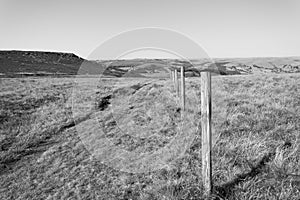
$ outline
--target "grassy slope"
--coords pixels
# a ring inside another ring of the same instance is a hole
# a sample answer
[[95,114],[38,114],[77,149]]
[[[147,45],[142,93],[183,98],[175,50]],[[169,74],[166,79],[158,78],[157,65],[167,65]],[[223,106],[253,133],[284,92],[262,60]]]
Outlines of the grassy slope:
[[[201,148],[200,133],[196,131],[200,117],[199,113],[200,97],[200,79],[191,77],[187,81],[188,103],[187,116],[193,123],[186,127],[183,131],[195,133],[196,138],[181,158],[168,160],[165,168],[143,173],[128,173],[113,160],[109,164],[117,164],[113,168],[100,162],[95,152],[91,155],[92,150],[85,147],[83,138],[87,138],[99,146],[101,138],[92,120],[97,119],[103,128],[105,137],[110,138],[113,146],[123,148],[129,151],[141,153],[153,152],[166,146],[175,136],[179,135],[180,111],[175,101],[174,91],[169,81],[161,80],[155,83],[150,79],[107,79],[100,82],[96,79],[81,79],[78,83],[66,78],[64,79],[1,79],[0,118],[0,199],[7,199],[194,199],[202,198],[201,175]],[[213,174],[215,189],[214,196],[227,199],[298,199],[300,192],[300,137],[299,133],[300,115],[300,74],[290,75],[213,77],[213,121],[214,125]],[[72,86],[80,85],[73,93],[77,97],[72,100],[76,108],[71,109]],[[74,124],[95,132],[76,128]],[[109,155],[116,157],[117,153],[112,151]],[[162,161],[165,155],[159,154]]]

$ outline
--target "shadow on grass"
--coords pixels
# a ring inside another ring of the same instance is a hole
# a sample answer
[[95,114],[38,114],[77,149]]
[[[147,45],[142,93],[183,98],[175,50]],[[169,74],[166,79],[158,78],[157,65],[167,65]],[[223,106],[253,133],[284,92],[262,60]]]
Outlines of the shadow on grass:
[[[54,127],[54,128],[46,131],[41,134],[41,137],[34,137],[27,141],[26,139],[20,141],[19,144],[14,144],[15,140],[13,140],[8,148],[4,149],[1,143],[0,144],[0,177],[4,174],[13,169],[16,164],[27,156],[35,154],[42,153],[55,144],[59,142],[55,140],[55,137],[64,131],[68,129],[72,128],[78,124],[89,119],[92,113],[87,114],[87,115],[75,120],[75,119],[65,123],[58,127]],[[17,146],[19,145],[20,147],[16,149],[10,149],[13,145]]]
[[235,186],[247,179],[252,178],[256,176],[263,171],[264,168],[267,162],[271,161],[271,159],[275,154],[275,152],[270,152],[262,157],[262,159],[255,165],[252,168],[249,172],[243,174],[239,174],[236,178],[230,181],[219,186],[215,186],[214,191],[214,192],[217,196],[221,198],[228,199],[233,193]]

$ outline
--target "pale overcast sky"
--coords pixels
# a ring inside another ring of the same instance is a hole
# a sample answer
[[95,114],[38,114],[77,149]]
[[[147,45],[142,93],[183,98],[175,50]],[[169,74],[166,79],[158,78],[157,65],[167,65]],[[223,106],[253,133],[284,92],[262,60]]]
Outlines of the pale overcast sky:
[[84,0],[80,1],[75,0],[0,0],[0,49],[32,50],[55,51],[72,52],[83,57],[88,57],[92,51],[105,41],[118,33],[141,27],[160,27],[178,31],[187,36],[203,47],[210,57],[247,57],[280,56],[300,56],[300,1],[296,0],[211,0],[204,1],[200,0],[114,0],[100,1]]

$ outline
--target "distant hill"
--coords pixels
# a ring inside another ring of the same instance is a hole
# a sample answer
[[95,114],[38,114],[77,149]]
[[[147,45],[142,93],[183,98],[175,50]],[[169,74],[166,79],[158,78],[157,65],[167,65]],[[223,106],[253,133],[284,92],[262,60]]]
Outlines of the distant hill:
[[71,75],[76,74],[78,70],[84,59],[79,57],[74,54],[70,53],[48,52],[26,51],[0,51],[0,73],[13,76],[22,74],[33,75],[62,74],[66,74]]
[[38,76],[61,76],[83,74],[102,74],[109,77],[165,77],[169,76],[169,70],[175,68],[179,69],[180,66],[184,66],[185,70],[186,76],[199,76],[200,70],[208,69],[212,72],[217,75],[253,74],[258,73],[300,73],[300,57],[266,58],[235,58],[213,59],[214,61],[206,59],[199,59],[192,60],[192,64],[184,60],[170,59],[143,59],[121,60],[106,60],[94,61],[86,60],[72,53],[50,52],[28,51],[0,51],[0,77]]
[[215,59],[216,64],[221,65],[219,66],[227,69],[225,70],[229,70],[238,71],[242,74],[268,73],[299,73],[300,71],[300,57],[267,57],[263,58],[241,58],[219,59]]

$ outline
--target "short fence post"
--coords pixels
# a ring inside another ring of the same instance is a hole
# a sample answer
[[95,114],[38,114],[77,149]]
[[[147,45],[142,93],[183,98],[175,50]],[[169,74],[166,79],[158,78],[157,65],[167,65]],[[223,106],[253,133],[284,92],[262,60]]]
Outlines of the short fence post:
[[212,166],[211,155],[211,148],[212,143],[211,138],[211,87],[211,76],[210,72],[201,72],[201,116],[202,138],[202,169],[203,183],[205,195],[209,196],[211,194],[212,188],[212,171],[211,164]]
[[184,68],[185,67],[181,66],[181,96],[182,110],[185,111],[185,79]]

